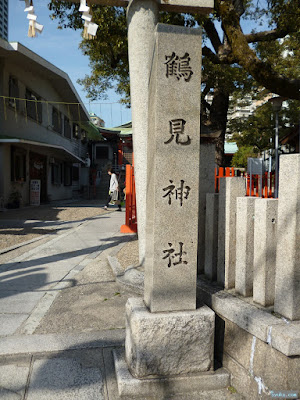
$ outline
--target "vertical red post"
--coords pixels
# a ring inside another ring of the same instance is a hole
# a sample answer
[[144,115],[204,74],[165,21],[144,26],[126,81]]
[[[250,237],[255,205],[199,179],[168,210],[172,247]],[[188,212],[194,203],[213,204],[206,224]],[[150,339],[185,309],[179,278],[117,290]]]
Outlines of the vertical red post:
[[126,200],[125,221],[125,225],[121,225],[121,233],[136,233],[137,231],[136,205],[135,181],[134,178],[134,167],[130,165],[126,165],[126,179],[125,183],[126,191]]
[[250,196],[250,176],[248,173],[246,176],[246,189],[247,187],[246,192],[246,196]]
[[218,188],[219,190],[218,185],[218,169],[219,168],[215,167],[215,193],[218,193],[219,192]]
[[123,163],[123,144],[124,143],[120,142],[118,144],[118,164],[120,167]]

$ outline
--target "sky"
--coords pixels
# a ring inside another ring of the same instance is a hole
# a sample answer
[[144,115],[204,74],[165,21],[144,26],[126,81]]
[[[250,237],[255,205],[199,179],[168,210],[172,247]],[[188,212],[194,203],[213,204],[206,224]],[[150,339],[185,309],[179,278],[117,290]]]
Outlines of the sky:
[[28,38],[28,25],[27,14],[24,10],[26,2],[18,0],[9,0],[9,35],[8,39],[10,42],[17,41],[68,74],[79,95],[86,107],[88,111],[93,112],[103,119],[106,127],[113,127],[131,121],[131,111],[119,103],[120,98],[113,90],[109,91],[107,100],[98,100],[90,104],[82,87],[76,81],[90,72],[88,57],[83,55],[81,51],[78,47],[81,40],[81,31],[74,31],[70,29],[65,29],[61,30],[57,29],[57,21],[53,21],[49,18],[50,13],[47,6],[49,0],[35,0],[34,5],[38,23],[44,25],[43,33],[34,38]]

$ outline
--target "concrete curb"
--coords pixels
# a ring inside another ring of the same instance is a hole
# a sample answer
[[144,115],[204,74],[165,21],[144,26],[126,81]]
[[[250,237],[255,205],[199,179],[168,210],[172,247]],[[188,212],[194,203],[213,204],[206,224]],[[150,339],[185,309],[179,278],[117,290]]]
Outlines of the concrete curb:
[[46,238],[49,236],[51,236],[51,234],[47,234],[21,243],[20,243],[16,245],[11,246],[0,250],[0,255],[4,254],[22,247],[38,241]]
[[94,332],[79,333],[73,334],[68,333],[66,334],[22,335],[6,337],[2,337],[0,343],[0,356],[4,356],[22,354],[26,355],[36,353],[58,352],[73,349],[100,348],[116,346],[123,346],[125,338],[125,329],[115,329],[113,330],[109,330]]
[[126,270],[124,274],[121,276],[117,276],[115,281],[126,288],[133,290],[134,292],[138,294],[143,295],[144,291],[144,273],[140,272],[136,268],[132,267],[132,268]]
[[[53,240],[57,238],[57,236],[62,235],[66,236],[65,235],[69,234],[71,230],[75,229],[91,221],[100,217],[100,218],[104,215],[106,215],[106,213],[87,218],[81,222],[77,223],[78,222],[74,221],[69,222],[69,224],[74,226],[69,226],[66,231],[67,232],[59,233],[59,226],[63,227],[64,225],[59,223],[59,220],[57,223],[57,228],[58,232],[53,239]],[[3,249],[0,249],[0,255],[4,254],[22,247],[40,240],[53,236],[53,234],[45,234],[47,235],[42,235],[39,237],[26,241],[20,243]],[[48,222],[49,221],[29,220],[31,222],[33,221],[37,223],[37,224],[43,222]],[[26,220],[25,220],[25,226],[26,224]]]
[[[135,292],[142,295],[144,292],[144,273],[139,271],[137,268],[131,265],[124,270],[117,259],[116,255],[121,249],[121,248],[131,240],[134,238],[131,238],[125,242],[120,244],[107,256],[107,260],[109,264],[116,279],[116,282],[122,286]],[[135,234],[132,236],[135,237]]]

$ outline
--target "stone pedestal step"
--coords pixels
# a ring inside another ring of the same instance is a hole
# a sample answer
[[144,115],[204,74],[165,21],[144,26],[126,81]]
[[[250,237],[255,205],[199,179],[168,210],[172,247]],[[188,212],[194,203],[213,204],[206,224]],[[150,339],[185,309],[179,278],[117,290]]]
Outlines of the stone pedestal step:
[[133,377],[129,371],[125,358],[125,353],[123,349],[113,351],[119,394],[121,397],[126,396],[129,398],[134,397],[153,398],[158,399],[174,395],[205,391],[213,391],[228,387],[230,384],[230,374],[223,368],[213,372],[205,372],[197,374],[182,375],[162,378],[156,378],[138,379]]

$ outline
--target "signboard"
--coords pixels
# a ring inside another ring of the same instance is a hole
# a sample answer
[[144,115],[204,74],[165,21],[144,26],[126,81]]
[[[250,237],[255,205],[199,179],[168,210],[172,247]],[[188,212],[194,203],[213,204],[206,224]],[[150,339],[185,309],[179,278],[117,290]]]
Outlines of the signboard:
[[41,181],[36,179],[30,181],[30,205],[37,206],[41,205],[40,204],[40,199]]
[[252,175],[263,175],[265,171],[264,170],[264,163],[262,158],[250,158],[249,156],[247,164],[247,172]]

